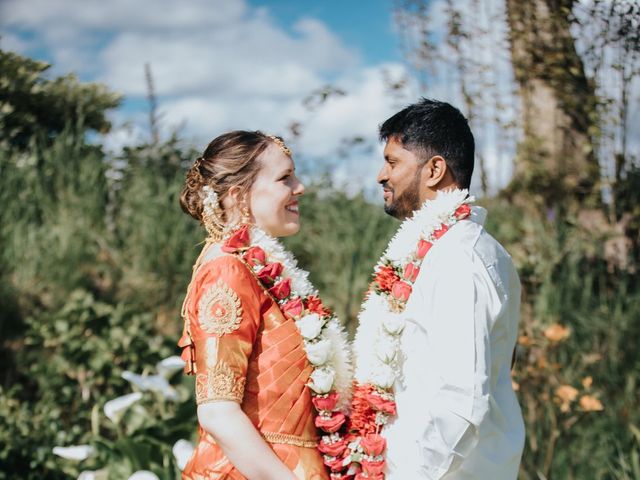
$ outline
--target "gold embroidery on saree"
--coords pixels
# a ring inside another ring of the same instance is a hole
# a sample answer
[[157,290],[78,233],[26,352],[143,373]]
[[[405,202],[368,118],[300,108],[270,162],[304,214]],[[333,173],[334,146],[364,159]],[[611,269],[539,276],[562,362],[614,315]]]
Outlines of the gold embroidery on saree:
[[201,328],[206,332],[210,334],[222,335],[233,332],[239,328],[242,317],[242,307],[241,302],[237,294],[227,285],[221,279],[203,295],[198,306],[198,317]]
[[238,377],[227,363],[223,361],[219,361],[212,369],[208,369],[206,373],[197,374],[196,379],[196,402],[199,404],[224,400],[230,400],[242,403],[246,379]]

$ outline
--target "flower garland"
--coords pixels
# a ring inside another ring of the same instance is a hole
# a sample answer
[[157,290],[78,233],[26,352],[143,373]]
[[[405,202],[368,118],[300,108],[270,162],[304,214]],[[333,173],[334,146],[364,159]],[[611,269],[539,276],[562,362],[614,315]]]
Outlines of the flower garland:
[[438,193],[436,199],[427,202],[408,219],[404,221],[374,269],[374,277],[359,317],[359,325],[354,343],[354,351],[356,355],[356,383],[354,388],[352,405],[349,449],[344,461],[344,465],[350,465],[349,474],[355,474],[355,479],[384,479],[386,441],[380,432],[390,417],[397,414],[393,386],[401,369],[400,337],[405,323],[403,314],[424,260],[430,249],[454,224],[470,215],[472,198],[468,196],[468,190],[456,190]]
[[280,242],[255,226],[244,225],[234,231],[222,245],[221,251],[235,255],[251,268],[257,278],[264,287],[276,300],[283,314],[294,321],[302,337],[307,357],[313,368],[308,385],[312,393],[312,401],[318,413],[314,424],[323,432],[317,448],[323,456],[325,465],[330,469],[332,478],[342,479],[344,453],[347,449],[347,441],[339,431],[346,420],[346,414],[351,401],[352,372],[346,335],[335,315],[323,305],[316,291],[308,279],[308,272],[297,267],[297,262],[291,253],[285,250]]

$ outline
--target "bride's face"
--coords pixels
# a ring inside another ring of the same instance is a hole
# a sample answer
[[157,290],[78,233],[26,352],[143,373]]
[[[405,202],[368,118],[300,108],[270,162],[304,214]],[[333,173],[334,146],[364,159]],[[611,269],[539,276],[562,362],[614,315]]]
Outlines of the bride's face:
[[295,175],[295,167],[292,159],[275,143],[271,143],[260,156],[261,167],[249,192],[249,205],[253,223],[270,235],[277,237],[282,237],[292,235],[298,232],[300,226],[299,222],[298,197],[304,193],[304,186]]

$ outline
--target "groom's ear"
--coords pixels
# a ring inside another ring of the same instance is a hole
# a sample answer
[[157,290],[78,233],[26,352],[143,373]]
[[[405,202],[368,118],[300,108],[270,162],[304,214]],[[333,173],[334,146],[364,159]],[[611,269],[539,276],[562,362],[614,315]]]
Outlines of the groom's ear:
[[422,168],[423,169],[422,174],[423,181],[427,187],[432,188],[432,189],[439,185],[447,176],[448,172],[448,168],[445,159],[439,155],[435,155],[428,160]]

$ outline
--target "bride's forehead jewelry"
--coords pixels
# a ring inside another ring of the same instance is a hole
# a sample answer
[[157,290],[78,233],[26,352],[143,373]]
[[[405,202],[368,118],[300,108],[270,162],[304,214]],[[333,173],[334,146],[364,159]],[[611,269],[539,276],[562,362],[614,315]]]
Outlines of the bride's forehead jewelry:
[[283,139],[277,136],[273,135],[268,136],[287,156],[291,157],[292,156],[292,152],[291,151],[284,142]]

